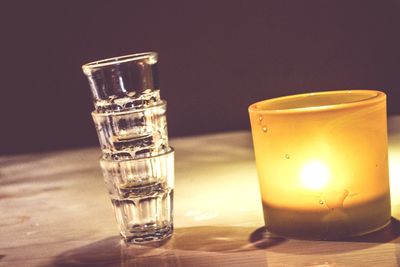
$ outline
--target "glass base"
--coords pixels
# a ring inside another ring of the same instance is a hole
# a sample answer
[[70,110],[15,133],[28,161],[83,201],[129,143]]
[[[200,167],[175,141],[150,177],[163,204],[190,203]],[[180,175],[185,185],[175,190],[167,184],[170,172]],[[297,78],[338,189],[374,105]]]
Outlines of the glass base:
[[164,227],[153,227],[148,225],[141,227],[143,229],[136,229],[136,231],[133,231],[126,235],[121,234],[121,235],[126,243],[137,244],[142,244],[152,242],[162,241],[171,237],[173,232],[173,226],[172,224]]
[[314,240],[339,240],[364,235],[382,229],[390,223],[391,216],[390,203],[390,197],[387,195],[382,197],[361,205],[357,205],[350,207],[346,207],[339,209],[329,209],[322,211],[295,210],[276,207],[263,203],[265,221],[267,230],[272,233],[283,237],[299,239]]

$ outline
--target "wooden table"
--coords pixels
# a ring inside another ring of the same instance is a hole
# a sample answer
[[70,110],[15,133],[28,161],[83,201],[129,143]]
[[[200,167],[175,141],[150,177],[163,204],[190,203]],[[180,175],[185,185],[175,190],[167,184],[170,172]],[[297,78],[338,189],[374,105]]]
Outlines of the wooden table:
[[[400,266],[400,223],[394,218],[391,225],[382,231],[355,239],[339,241],[305,241],[286,239],[264,234],[262,213],[250,132],[234,132],[212,135],[172,139],[171,144],[176,148],[175,231],[172,239],[160,246],[126,246],[120,241],[109,199],[107,195],[98,163],[99,148],[92,148],[48,153],[0,157],[0,266]],[[392,192],[393,217],[400,219],[400,117],[392,117],[390,121],[390,169]]]

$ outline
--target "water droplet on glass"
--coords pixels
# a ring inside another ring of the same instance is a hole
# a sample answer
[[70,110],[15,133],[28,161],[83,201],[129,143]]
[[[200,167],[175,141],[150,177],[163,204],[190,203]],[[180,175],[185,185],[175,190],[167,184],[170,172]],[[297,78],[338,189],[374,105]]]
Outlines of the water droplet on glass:
[[262,126],[262,130],[263,132],[267,132],[268,130],[266,126]]
[[285,158],[288,159],[290,159],[290,155],[289,154],[285,154]]
[[261,123],[263,119],[263,116],[259,116],[258,121],[259,119],[259,123]]
[[319,200],[319,204],[322,205],[325,203],[321,200]]

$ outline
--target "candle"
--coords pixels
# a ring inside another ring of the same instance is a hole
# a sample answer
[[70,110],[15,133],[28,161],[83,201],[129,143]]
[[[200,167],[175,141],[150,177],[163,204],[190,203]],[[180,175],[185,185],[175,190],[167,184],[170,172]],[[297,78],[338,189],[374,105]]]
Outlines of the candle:
[[266,100],[250,105],[249,111],[256,162],[266,227],[270,232],[289,237],[312,239],[334,239],[365,234],[382,228],[390,222],[390,200],[388,170],[386,107],[386,96],[383,92],[368,90],[353,90],[351,91],[334,91],[296,95]]

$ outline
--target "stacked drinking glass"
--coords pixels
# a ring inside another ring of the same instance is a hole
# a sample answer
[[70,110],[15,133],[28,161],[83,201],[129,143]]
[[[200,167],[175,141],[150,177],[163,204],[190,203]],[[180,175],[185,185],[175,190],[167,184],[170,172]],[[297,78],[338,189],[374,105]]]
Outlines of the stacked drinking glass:
[[84,72],[88,78],[93,97],[95,109],[92,113],[102,152],[100,163],[121,234],[127,242],[138,243],[161,240],[171,236],[173,229],[173,198],[174,176],[174,149],[168,145],[167,123],[166,114],[166,102],[160,98],[157,71],[157,53],[151,52],[107,59],[89,63],[82,66]]

